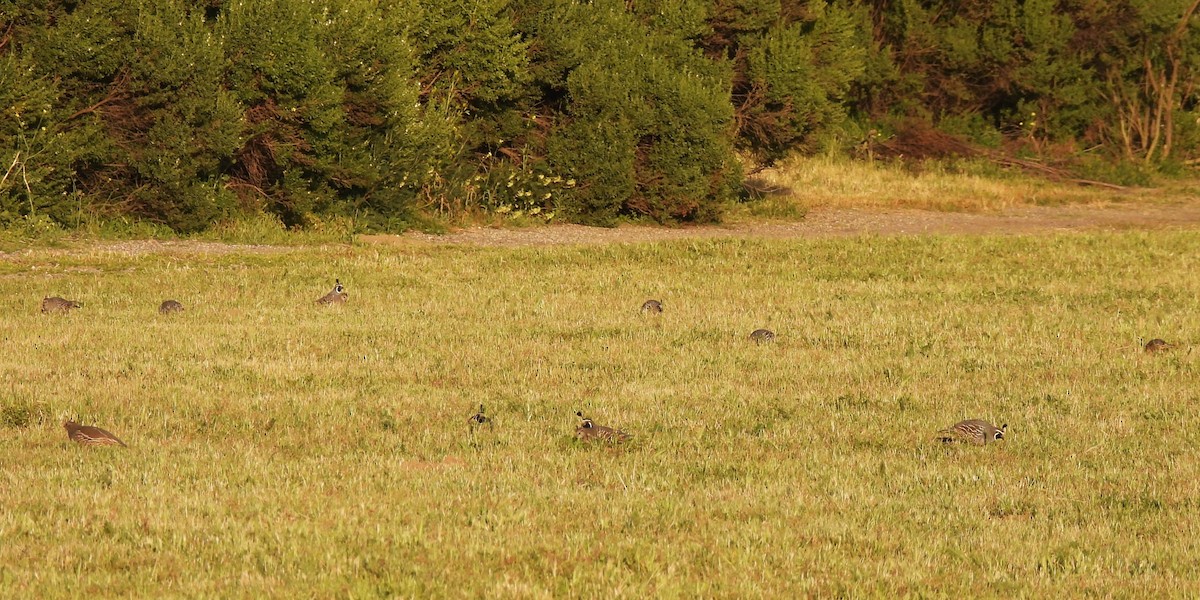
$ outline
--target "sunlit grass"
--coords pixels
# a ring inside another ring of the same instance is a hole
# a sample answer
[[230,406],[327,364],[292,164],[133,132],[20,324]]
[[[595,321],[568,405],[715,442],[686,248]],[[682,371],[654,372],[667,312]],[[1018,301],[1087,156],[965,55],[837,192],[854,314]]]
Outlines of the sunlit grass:
[[[129,254],[111,249],[30,250],[0,261],[0,373],[6,385],[0,401],[0,586],[15,597],[120,596],[485,596],[490,597],[912,595],[1140,596],[1187,593],[1197,577],[1200,478],[1197,356],[1200,239],[1194,232],[1125,233],[1065,236],[876,238],[778,241],[698,241],[586,247],[479,249],[418,245],[296,247],[267,252]],[[938,447],[934,431],[968,416],[1009,424],[1009,440],[984,447]],[[636,435],[624,447],[583,447],[572,440],[576,410]],[[129,449],[90,449],[71,444],[58,422],[63,414],[109,429],[130,444]],[[44,294],[81,300],[85,308],[58,318],[37,313]],[[1136,349],[1149,336],[1180,343],[1178,351],[1151,358]],[[338,277],[351,300],[344,308],[314,305]],[[466,422],[482,402],[496,423],[472,435]],[[186,313],[160,317],[155,309],[167,297],[184,302]],[[763,326],[780,335],[774,344],[755,345],[745,336]],[[642,316],[638,309],[647,297],[664,301],[662,316]]]
[[1131,188],[1120,190],[1055,181],[1001,168],[981,162],[958,163],[931,161],[920,163],[905,163],[886,161],[855,161],[833,157],[792,157],[754,176],[760,186],[773,187],[790,193],[786,198],[771,200],[776,205],[787,200],[801,210],[817,207],[915,208],[948,211],[988,211],[1027,205],[1045,205],[1124,202],[1136,199],[1143,201],[1174,201],[1193,197],[1194,181],[1185,186],[1165,178],[1152,189]]

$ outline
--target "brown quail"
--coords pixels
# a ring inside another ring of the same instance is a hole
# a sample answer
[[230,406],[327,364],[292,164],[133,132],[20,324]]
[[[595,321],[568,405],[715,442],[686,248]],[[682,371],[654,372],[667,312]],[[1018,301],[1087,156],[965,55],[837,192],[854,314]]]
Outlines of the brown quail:
[[83,305],[80,302],[68,300],[60,297],[45,297],[41,303],[41,313],[66,313],[73,309],[79,308]]
[[661,314],[663,311],[663,307],[661,301],[650,299],[643,303],[640,309],[640,313]]
[[468,420],[468,424],[473,428],[477,426],[488,425],[492,425],[492,420],[485,415],[484,405],[481,404],[477,413],[471,416]]
[[347,301],[348,296],[339,280],[335,280],[335,286],[331,291],[317,300],[316,303],[322,305],[339,304],[343,304]]
[[944,443],[959,442],[983,446],[992,441],[1004,439],[1007,425],[1005,424],[998,428],[986,421],[978,419],[967,419],[959,422],[946,429],[938,431],[938,440]]
[[184,306],[179,302],[175,300],[164,300],[157,311],[161,314],[170,314],[184,311]]
[[103,429],[92,426],[84,426],[69,420],[64,422],[63,425],[67,432],[70,439],[80,444],[90,446],[120,446],[124,447],[127,445],[113,434]]
[[776,334],[770,330],[764,329],[757,329],[750,334],[749,338],[758,344],[773,342],[775,340]]
[[592,420],[583,416],[581,411],[577,411],[577,415],[582,419],[581,425],[576,428],[575,437],[582,441],[600,440],[606,442],[618,443],[631,439],[631,435],[622,431],[608,427],[595,425]]

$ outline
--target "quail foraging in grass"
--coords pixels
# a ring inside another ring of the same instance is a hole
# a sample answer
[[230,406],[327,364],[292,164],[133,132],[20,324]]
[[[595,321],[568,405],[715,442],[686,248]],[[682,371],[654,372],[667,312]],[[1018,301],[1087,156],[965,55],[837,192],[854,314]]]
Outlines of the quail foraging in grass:
[[184,306],[179,302],[175,300],[164,300],[157,311],[161,314],[169,314],[181,312],[184,310]]
[[80,302],[68,300],[60,297],[45,297],[41,303],[41,313],[66,313],[73,309],[83,306]]
[[577,415],[582,421],[581,425],[576,428],[575,437],[581,441],[599,440],[607,442],[622,442],[630,439],[632,436],[628,433],[608,427],[595,425],[591,419],[584,417],[581,411],[577,411]]
[[986,421],[978,419],[969,419],[961,421],[946,429],[938,431],[938,440],[944,443],[959,442],[982,446],[989,442],[1004,439],[1007,423],[998,428]]
[[776,334],[770,330],[764,329],[757,329],[750,334],[749,338],[758,344],[773,342],[775,340]]
[[488,425],[492,425],[492,420],[485,415],[484,405],[481,404],[477,413],[471,416],[468,420],[469,425],[473,428],[477,426]]
[[1161,339],[1155,338],[1146,343],[1144,347],[1144,352],[1151,354],[1157,353],[1169,350],[1175,346]]
[[335,286],[331,291],[317,300],[316,303],[321,305],[342,304],[346,302],[348,298],[348,296],[339,280],[335,279]]
[[663,311],[663,307],[661,302],[650,298],[643,303],[640,309],[640,313],[661,314]]
[[69,439],[83,445],[92,446],[120,446],[124,447],[127,445],[110,432],[100,428],[92,426],[84,426],[69,420],[62,422],[67,432]]

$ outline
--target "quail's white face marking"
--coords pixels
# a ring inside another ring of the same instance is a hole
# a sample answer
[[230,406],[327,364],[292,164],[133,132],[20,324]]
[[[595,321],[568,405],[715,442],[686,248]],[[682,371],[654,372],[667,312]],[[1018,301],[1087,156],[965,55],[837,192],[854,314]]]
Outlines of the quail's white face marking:
[[484,405],[481,404],[477,413],[471,416],[468,420],[469,423],[473,425],[479,425],[490,424],[491,420],[485,414]]

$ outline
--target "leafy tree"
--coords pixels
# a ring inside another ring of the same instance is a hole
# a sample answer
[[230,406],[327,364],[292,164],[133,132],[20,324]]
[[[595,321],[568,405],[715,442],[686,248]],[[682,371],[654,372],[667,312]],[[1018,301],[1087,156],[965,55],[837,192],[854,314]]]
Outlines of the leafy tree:
[[1103,78],[1104,95],[1115,113],[1112,119],[1097,120],[1096,127],[1100,139],[1119,146],[1126,158],[1149,162],[1171,158],[1176,154],[1178,134],[1183,133],[1184,150],[1195,156],[1200,150],[1200,137],[1196,136],[1194,123],[1200,118],[1200,88],[1196,85],[1200,72],[1200,36],[1197,32],[1200,0],[1126,0],[1119,2],[1100,2],[1084,15],[1092,29],[1101,29],[1106,35],[1094,59],[1095,67]]
[[81,4],[45,1],[22,4],[5,65],[28,65],[24,82],[54,82],[58,93],[46,109],[47,130],[83,143],[55,159],[61,168],[38,196],[51,199],[50,215],[64,222],[67,205],[57,200],[63,192],[82,191],[92,212],[130,214],[163,222],[179,230],[196,230],[240,211],[267,210],[295,226],[315,213],[356,214],[381,226],[403,222],[435,168],[454,159],[454,129],[444,118],[427,115],[420,104],[413,56],[404,36],[406,7],[366,0],[330,4],[284,0],[211,2],[94,0]]
[[708,60],[675,32],[652,29],[627,12],[621,2],[607,1],[584,5],[560,5],[537,31],[548,60],[542,82],[549,90],[549,96],[563,98],[564,115],[558,120],[547,143],[548,161],[554,170],[567,173],[580,183],[560,205],[561,209],[585,222],[610,223],[621,213],[644,215],[660,220],[709,220],[717,217],[721,203],[731,198],[738,175],[732,152],[732,111],[727,99],[728,72],[721,65]]

